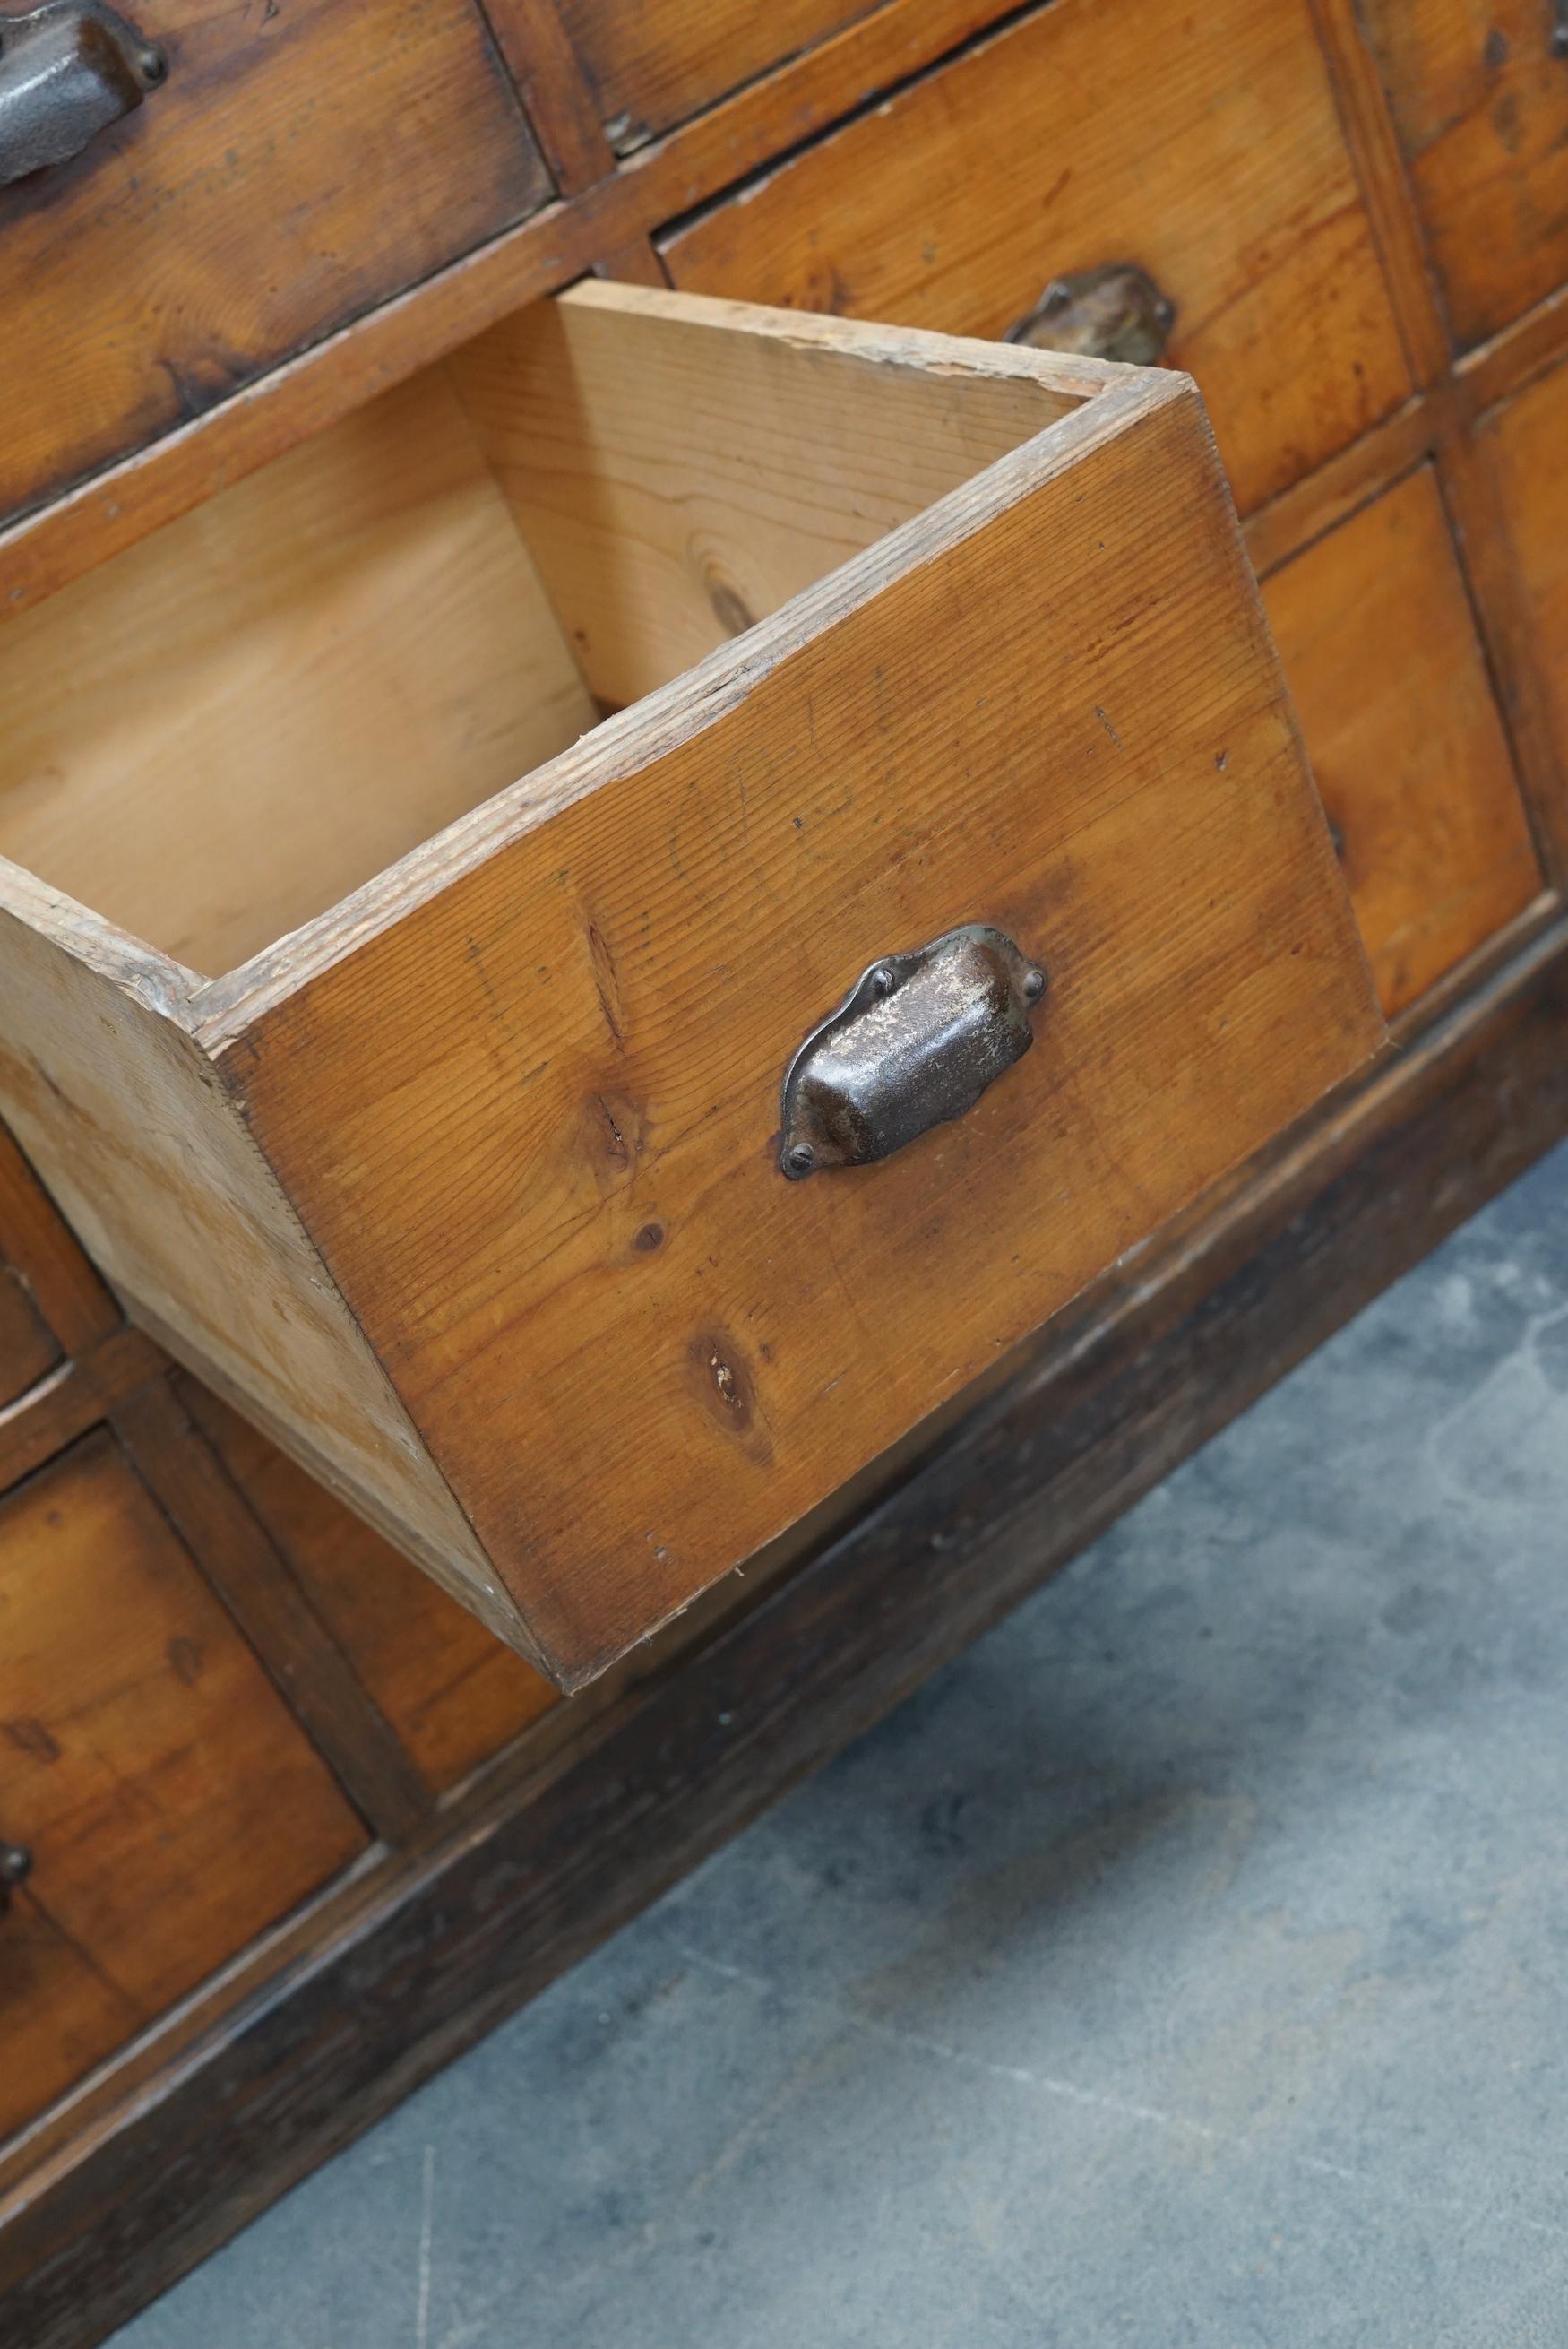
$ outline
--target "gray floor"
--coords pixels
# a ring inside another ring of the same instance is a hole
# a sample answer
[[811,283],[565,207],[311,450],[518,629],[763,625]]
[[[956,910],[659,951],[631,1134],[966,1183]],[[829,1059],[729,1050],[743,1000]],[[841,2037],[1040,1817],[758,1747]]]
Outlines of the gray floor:
[[1568,2339],[1568,1151],[1537,1170],[1154,1495],[1082,1561],[853,1750],[116,2337],[127,2349],[1174,2349],[1181,2344],[1501,2349]]

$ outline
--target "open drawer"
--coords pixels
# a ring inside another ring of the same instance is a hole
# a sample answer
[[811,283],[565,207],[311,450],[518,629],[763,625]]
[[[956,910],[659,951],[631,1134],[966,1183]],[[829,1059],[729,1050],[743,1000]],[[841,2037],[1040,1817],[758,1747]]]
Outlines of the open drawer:
[[579,1684],[806,1511],[1377,1047],[1383,1029],[1197,394],[1183,377],[643,290],[590,284],[508,320],[462,354],[125,554],[0,632],[0,1107],[133,1314],[563,1685]]

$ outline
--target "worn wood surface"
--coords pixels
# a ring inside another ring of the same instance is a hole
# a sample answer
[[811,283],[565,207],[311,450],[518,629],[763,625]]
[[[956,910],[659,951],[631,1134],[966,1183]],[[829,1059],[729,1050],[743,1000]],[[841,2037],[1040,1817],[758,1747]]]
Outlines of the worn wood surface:
[[0,2132],[14,2129],[356,1855],[366,1839],[357,1819],[110,1439],[97,1433],[0,1503],[0,1833],[31,1849],[34,1868],[0,1928]]
[[180,1381],[180,1401],[216,1452],[309,1602],[429,1787],[444,1791],[489,1759],[560,1701],[552,1686],[372,1529],[333,1499],[319,1484],[193,1379]]
[[189,422],[296,351],[540,207],[551,192],[536,148],[472,0],[377,0],[355,8],[306,0],[268,9],[211,9],[194,0],[143,0],[136,22],[168,50],[169,77],[144,104],[71,161],[0,190],[0,295],[6,332],[5,432],[0,445],[0,513],[23,507],[144,442]]
[[[197,999],[201,1032],[343,1291],[558,1676],[577,1682],[789,1523],[1375,1048],[1379,1023],[1195,400],[1177,378],[1132,375],[463,825],[376,889]],[[870,959],[972,918],[995,919],[1046,957],[1054,982],[1036,1048],[970,1116],[860,1177],[786,1185],[773,1163],[778,1079],[793,1047]],[[1053,548],[1054,594],[1005,595],[996,583],[1031,575],[1040,545]]]
[[1136,42],[1118,10],[1060,0],[896,96],[661,242],[674,283],[688,288],[981,335],[998,335],[1057,274],[1118,259],[1140,262],[1177,305],[1169,357],[1198,378],[1242,509],[1259,503],[1391,411],[1411,388],[1387,295],[1307,8],[1300,0],[1225,0],[1196,16],[1175,0],[1143,7]]
[[0,852],[187,966],[219,974],[324,908],[594,723],[594,709],[452,390],[436,369],[397,388],[24,616],[0,636]]
[[0,623],[69,580],[201,502],[219,481],[232,481],[288,450],[525,303],[558,288],[754,169],[789,141],[810,137],[871,92],[927,65],[995,17],[997,0],[885,0],[884,5],[634,157],[628,168],[593,182],[572,203],[554,203],[435,273],[414,292],[395,297],[271,370],[237,398],[223,401],[0,534]]
[[741,1621],[628,1700],[560,1770],[520,1791],[500,1782],[452,1818],[446,1837],[342,1900],[288,1976],[129,2094],[0,2202],[0,2322],[29,2349],[84,2349],[226,2238],[228,2233],[662,1890],[799,1775],[840,1749],[1053,1570],[1568,1130],[1568,939],[1560,925],[1346,1105],[1320,1118],[1202,1220],[1112,1276],[990,1407],[957,1430],[900,1490]]
[[394,1842],[407,1837],[429,1808],[426,1789],[387,1719],[366,1692],[285,1560],[186,1413],[160,1365],[159,1372],[109,1409],[110,1423],[122,1447],[257,1654],[271,1664],[282,1692],[375,1835]]
[[1386,1015],[1398,1014],[1525,905],[1543,885],[1433,475],[1424,467],[1272,575],[1264,598],[1325,804],[1342,839],[1344,869]]
[[1434,263],[1456,335],[1463,345],[1475,344],[1558,288],[1568,268],[1568,63],[1553,50],[1553,12],[1548,0],[1360,0],[1359,16],[1386,79]]
[[16,1267],[0,1260],[0,1411],[54,1369],[60,1359],[59,1349],[41,1316],[23,1274]]
[[593,694],[618,708],[649,693],[1082,403],[1113,379],[1110,368],[982,344],[948,343],[736,304],[588,285],[517,315],[454,358],[450,370]]
[[873,9],[877,0],[779,0],[761,9],[751,0],[645,0],[634,9],[612,0],[561,0],[560,17],[594,95],[599,120],[611,126],[615,149],[626,153],[797,52],[812,47]]
[[[186,1353],[257,1396],[263,1407],[373,1506],[389,1507],[438,1576],[470,1564],[478,1609],[487,1606],[482,1561],[462,1514],[428,1464],[401,1408],[232,1101],[184,1022],[191,977],[11,866],[0,864],[0,965],[5,972],[5,1017],[0,1039],[0,1093],[8,1120],[93,1256],[156,1336],[175,1322]],[[517,1639],[511,1610],[497,1599],[489,1606]]]

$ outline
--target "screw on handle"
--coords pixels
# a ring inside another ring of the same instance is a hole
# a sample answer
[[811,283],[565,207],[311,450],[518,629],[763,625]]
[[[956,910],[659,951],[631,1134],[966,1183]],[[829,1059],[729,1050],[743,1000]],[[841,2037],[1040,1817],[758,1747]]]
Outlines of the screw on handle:
[[11,1890],[26,1878],[32,1867],[32,1855],[26,1847],[0,1841],[0,1917],[4,1916],[8,1909]]
[[1144,269],[1133,263],[1113,263],[1059,276],[1048,283],[1032,309],[1007,328],[1002,339],[1020,345],[1133,365],[1153,365],[1162,357],[1177,314],[1175,305]]
[[98,134],[135,109],[168,76],[165,52],[103,0],[43,0],[43,4],[22,16],[0,16],[0,183],[9,182],[77,156]]

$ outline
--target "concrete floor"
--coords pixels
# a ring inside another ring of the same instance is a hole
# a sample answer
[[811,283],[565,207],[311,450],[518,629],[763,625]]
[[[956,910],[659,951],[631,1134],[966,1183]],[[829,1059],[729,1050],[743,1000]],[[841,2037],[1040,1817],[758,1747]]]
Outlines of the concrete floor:
[[1145,1502],[1076,1566],[875,1732],[116,2337],[120,2349],[1505,2349],[1568,2340],[1568,1149],[1538,1169]]

